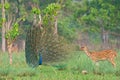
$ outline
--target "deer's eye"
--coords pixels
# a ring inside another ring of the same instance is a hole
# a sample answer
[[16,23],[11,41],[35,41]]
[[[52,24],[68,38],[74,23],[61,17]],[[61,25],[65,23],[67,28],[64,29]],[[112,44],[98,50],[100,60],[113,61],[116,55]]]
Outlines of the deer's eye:
[[80,47],[83,48],[85,47]]

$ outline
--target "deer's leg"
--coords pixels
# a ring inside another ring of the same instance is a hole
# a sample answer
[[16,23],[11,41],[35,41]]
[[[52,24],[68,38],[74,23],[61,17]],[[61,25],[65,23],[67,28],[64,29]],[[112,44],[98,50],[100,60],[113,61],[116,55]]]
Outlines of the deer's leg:
[[94,73],[97,74],[99,73],[99,62],[98,61],[94,61],[95,65]]
[[114,59],[111,59],[109,60],[114,67],[116,67],[116,65]]

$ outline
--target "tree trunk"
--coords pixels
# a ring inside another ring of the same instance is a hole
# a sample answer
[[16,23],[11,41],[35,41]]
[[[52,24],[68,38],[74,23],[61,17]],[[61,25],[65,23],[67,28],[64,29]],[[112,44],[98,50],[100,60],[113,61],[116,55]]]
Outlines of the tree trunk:
[[57,16],[55,16],[54,20],[55,18],[54,27],[54,33],[56,36],[58,32],[57,27]]
[[3,18],[2,27],[2,51],[5,52],[6,50],[6,45],[5,32],[5,10],[4,5],[5,1],[3,0],[1,0],[2,8],[2,20]]
[[109,47],[109,36],[108,31],[105,30],[103,26],[101,29],[101,33],[102,45],[101,47],[105,49],[108,49]]
[[12,48],[13,44],[8,44],[10,45],[7,45],[9,57],[9,63],[12,64]]

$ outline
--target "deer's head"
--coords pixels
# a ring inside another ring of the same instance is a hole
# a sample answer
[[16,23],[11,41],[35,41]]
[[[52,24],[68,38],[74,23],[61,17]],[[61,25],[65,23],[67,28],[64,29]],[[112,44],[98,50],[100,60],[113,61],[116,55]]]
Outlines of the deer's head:
[[81,50],[85,50],[86,52],[87,48],[88,47],[84,46],[79,49]]

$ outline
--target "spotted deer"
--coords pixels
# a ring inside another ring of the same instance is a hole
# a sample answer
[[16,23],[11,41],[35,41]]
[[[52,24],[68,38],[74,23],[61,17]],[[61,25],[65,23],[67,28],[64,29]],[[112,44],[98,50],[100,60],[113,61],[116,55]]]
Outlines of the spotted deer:
[[18,45],[16,44],[12,44],[8,46],[8,52],[10,53],[14,52],[18,53]]
[[12,63],[12,53],[15,52],[17,53],[18,52],[18,48],[17,44],[11,44],[7,45],[7,46],[9,57],[10,61],[9,59],[10,63],[11,65]]
[[103,60],[108,60],[115,68],[116,64],[114,60],[114,59],[117,55],[116,51],[112,50],[105,50],[97,52],[90,52],[86,46],[79,48],[84,51],[87,55],[89,57],[91,57],[89,58],[93,60],[91,61],[97,62]]

